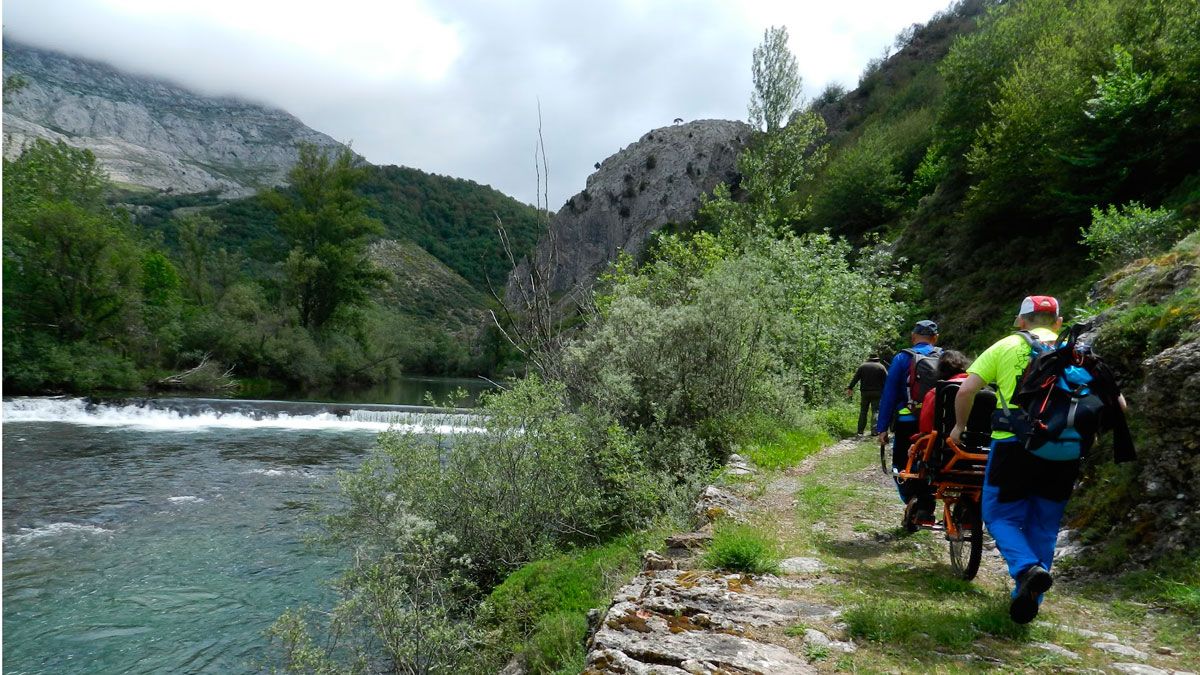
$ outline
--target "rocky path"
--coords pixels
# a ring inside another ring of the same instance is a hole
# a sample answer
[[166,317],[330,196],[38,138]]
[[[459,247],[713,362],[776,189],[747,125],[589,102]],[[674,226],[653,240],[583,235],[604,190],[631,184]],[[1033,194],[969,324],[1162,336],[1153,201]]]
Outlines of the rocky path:
[[711,538],[712,525],[667,539],[664,555],[647,552],[643,572],[619,591],[607,611],[595,613],[586,673],[729,675],[841,672],[973,672],[977,671],[1175,674],[1194,672],[1200,662],[1200,640],[1195,619],[1164,612],[1146,603],[1117,600],[1094,582],[1059,581],[1048,596],[1039,620],[1027,627],[1016,626],[1007,619],[1008,579],[1001,559],[987,539],[982,567],[973,583],[956,579],[949,567],[945,543],[936,532],[905,533],[898,525],[903,510],[890,480],[879,471],[875,446],[847,439],[783,472],[759,473],[735,463],[727,473],[728,485],[707,490],[696,509],[701,522],[724,516],[749,522],[777,537],[782,559],[780,575],[746,575],[703,569],[694,553]]

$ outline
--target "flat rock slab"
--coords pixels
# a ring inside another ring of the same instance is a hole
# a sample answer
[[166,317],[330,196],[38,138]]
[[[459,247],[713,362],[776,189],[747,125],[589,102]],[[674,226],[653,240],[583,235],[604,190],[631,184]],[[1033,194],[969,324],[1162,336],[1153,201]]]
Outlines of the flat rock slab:
[[834,640],[830,638],[820,631],[809,628],[804,631],[804,639],[806,643],[815,646],[846,653],[854,653],[857,649],[853,643]]
[[747,507],[747,503],[741,498],[732,493],[710,485],[704,488],[694,508],[694,514],[700,522],[706,524],[724,517],[729,517],[736,520]]
[[1088,629],[1078,628],[1063,624],[1054,624],[1046,623],[1045,625],[1063,632],[1069,633],[1087,638],[1100,639],[1110,642],[1119,642],[1121,638],[1115,634],[1104,632],[1099,632]]
[[1166,670],[1144,664],[1134,663],[1112,663],[1109,667],[1116,671],[1130,675],[1172,675],[1171,671]]
[[1056,644],[1045,642],[1035,642],[1032,646],[1057,655],[1061,656],[1070,660],[1080,660],[1080,655]]
[[816,673],[812,667],[782,646],[760,641],[757,636],[767,627],[792,625],[806,618],[828,617],[834,614],[833,608],[769,596],[770,585],[760,586],[754,576],[706,571],[661,570],[644,572],[615,594],[614,601],[590,641],[586,673],[651,673],[669,675],[768,674]]
[[712,540],[712,531],[695,531],[697,532],[680,533],[666,537],[665,542],[665,546],[669,549],[675,549],[696,550],[705,548]]
[[1112,642],[1094,642],[1091,647],[1111,654],[1144,660],[1149,659],[1149,654],[1135,648],[1120,643]]

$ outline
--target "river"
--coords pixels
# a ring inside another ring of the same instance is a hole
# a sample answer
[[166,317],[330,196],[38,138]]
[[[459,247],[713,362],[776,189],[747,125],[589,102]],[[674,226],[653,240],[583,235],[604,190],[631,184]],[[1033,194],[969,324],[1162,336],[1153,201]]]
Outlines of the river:
[[4,400],[3,449],[3,664],[5,673],[229,673],[258,671],[268,657],[265,629],[288,607],[329,604],[333,594],[327,583],[341,567],[336,555],[305,544],[316,528],[311,509],[330,504],[335,497],[334,472],[357,466],[382,430],[390,427],[421,432],[471,432],[473,416],[405,406],[184,399],[152,399],[95,405],[80,399],[33,398]]

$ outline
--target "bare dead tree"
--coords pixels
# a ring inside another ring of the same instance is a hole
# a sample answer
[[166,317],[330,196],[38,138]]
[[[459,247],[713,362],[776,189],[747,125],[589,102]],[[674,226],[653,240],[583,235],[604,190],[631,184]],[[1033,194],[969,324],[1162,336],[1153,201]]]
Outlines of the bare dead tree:
[[505,292],[498,291],[488,279],[489,290],[499,309],[490,311],[492,321],[505,340],[515,348],[539,374],[548,379],[563,379],[561,355],[565,344],[565,308],[575,306],[580,298],[575,291],[556,301],[551,286],[559,255],[558,234],[551,225],[548,188],[549,176],[542,127],[542,117],[539,99],[537,137],[534,155],[534,166],[537,183],[536,208],[539,233],[538,246],[531,254],[519,260],[501,218],[496,214],[497,233],[513,274]]

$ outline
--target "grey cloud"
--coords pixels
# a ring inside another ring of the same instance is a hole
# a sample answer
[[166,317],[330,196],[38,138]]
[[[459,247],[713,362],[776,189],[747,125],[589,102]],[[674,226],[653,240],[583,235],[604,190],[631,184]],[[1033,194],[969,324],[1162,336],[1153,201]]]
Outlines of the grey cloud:
[[[550,207],[554,208],[583,187],[592,166],[655,127],[668,125],[675,117],[744,119],[750,87],[750,55],[766,26],[749,25],[735,4],[715,1],[665,0],[653,3],[556,2],[549,0],[498,3],[484,0],[429,4],[432,12],[458,29],[463,51],[444,79],[436,82],[381,81],[328,64],[301,49],[265,43],[254,36],[202,23],[121,17],[87,1],[8,0],[5,4],[5,36],[109,62],[130,71],[159,76],[208,94],[231,94],[281,107],[320,131],[353,143],[355,150],[376,164],[401,164],[485,183],[531,204],[535,200],[534,148],[537,138],[537,105],[540,98],[550,173]],[[869,38],[854,33],[851,15],[845,39],[864,41],[861,63],[878,53],[891,36],[872,44]],[[826,83],[807,81],[810,95]]]

